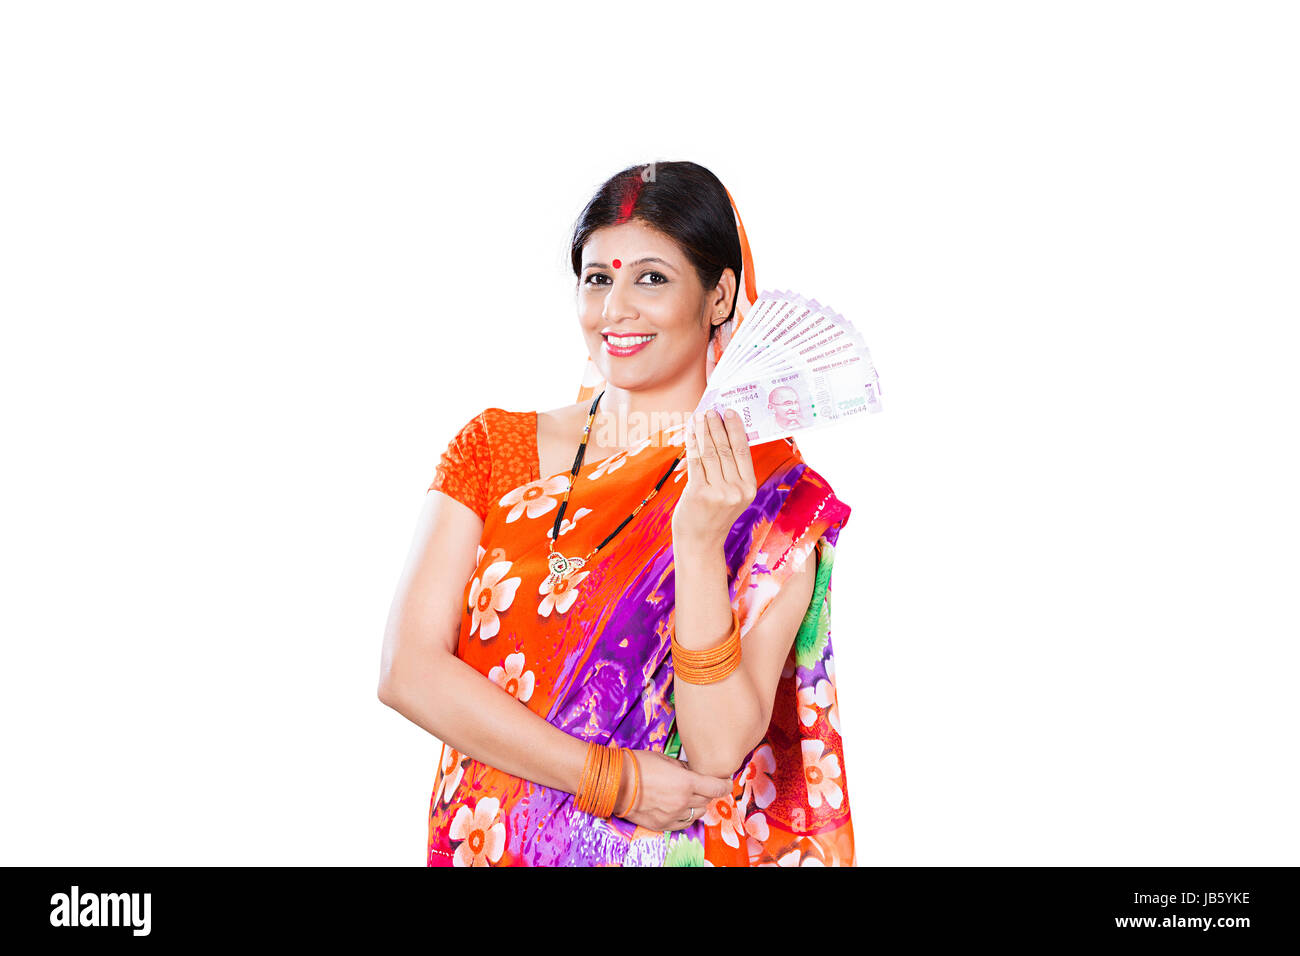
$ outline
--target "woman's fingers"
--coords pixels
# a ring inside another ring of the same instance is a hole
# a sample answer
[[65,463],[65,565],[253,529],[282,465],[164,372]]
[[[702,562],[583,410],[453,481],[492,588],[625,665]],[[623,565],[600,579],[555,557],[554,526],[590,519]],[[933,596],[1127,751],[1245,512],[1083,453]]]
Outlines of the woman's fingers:
[[755,489],[757,484],[753,468],[752,458],[743,423],[739,414],[733,409],[728,409],[725,416],[725,428],[730,440],[730,446],[733,450],[737,473],[742,484]]
[[737,484],[738,474],[735,456],[727,426],[715,411],[711,410],[706,413],[706,425],[717,454],[717,470],[721,481],[730,484]]
[[[733,783],[731,779],[698,772],[691,769],[685,760],[671,758],[664,754],[654,751],[645,751],[656,759],[672,764],[677,771],[688,775],[689,787],[672,787],[660,792],[660,797],[651,799],[659,808],[657,814],[649,816],[647,822],[663,819],[663,804],[677,805],[680,809],[670,813],[672,819],[667,820],[661,830],[675,830],[688,828],[699,821],[706,813],[712,802],[731,793],[733,789]],[[690,808],[695,811],[687,820]]]
[[[705,816],[709,804],[705,802],[700,804],[688,804],[666,821],[667,825],[661,829],[680,830],[692,826]],[[694,814],[689,813],[691,809],[695,810]]]
[[[711,803],[731,792],[731,785],[729,781],[723,786],[722,792],[707,794],[697,793],[692,795],[684,804],[681,812],[677,814],[672,824],[674,829],[684,829],[699,821],[706,813]],[[692,814],[688,813],[692,808],[696,812]],[[712,780],[716,782],[716,778],[707,778]],[[690,818],[686,819],[688,814]]]
[[718,455],[708,423],[706,414],[703,422],[696,418],[691,419],[695,434],[697,447],[699,448],[701,469],[706,483],[711,484],[721,483],[723,479],[719,468]]
[[695,795],[702,798],[707,802],[725,796],[732,791],[732,780],[695,773]]

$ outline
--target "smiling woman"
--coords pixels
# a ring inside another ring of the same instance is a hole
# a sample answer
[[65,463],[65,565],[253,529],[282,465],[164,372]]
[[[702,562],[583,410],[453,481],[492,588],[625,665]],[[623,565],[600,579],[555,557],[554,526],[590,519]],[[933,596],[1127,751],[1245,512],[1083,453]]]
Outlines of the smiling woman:
[[[587,261],[576,269],[581,279],[578,289],[578,311],[589,349],[603,359],[623,358],[655,352],[642,363],[648,375],[699,362],[702,334],[707,327],[711,336],[718,327],[703,314],[701,286],[708,280],[698,276],[683,250],[670,237],[642,221],[629,221],[600,228],[585,240],[579,253]],[[630,261],[613,258],[617,266],[605,265],[605,250],[631,248],[653,252]],[[717,298],[730,302],[735,292],[734,274],[727,272],[727,283],[715,278],[710,285],[718,287]],[[636,379],[634,364],[619,363],[620,377]],[[612,405],[626,406],[631,395],[608,396]],[[726,318],[723,300],[711,304],[718,313],[715,322]],[[636,390],[634,385],[616,391],[629,393]],[[606,361],[600,363],[602,373],[609,372]]]
[[691,417],[714,366],[757,295],[746,237],[729,193],[708,169],[684,162],[626,169],[604,184],[579,217],[572,245],[578,319],[589,356],[577,403],[543,413],[488,407],[459,429],[439,461],[388,624],[379,697],[444,742],[427,818],[428,865],[855,865],[830,634],[830,576],[837,539],[851,512],[788,438],[750,445],[734,420]]

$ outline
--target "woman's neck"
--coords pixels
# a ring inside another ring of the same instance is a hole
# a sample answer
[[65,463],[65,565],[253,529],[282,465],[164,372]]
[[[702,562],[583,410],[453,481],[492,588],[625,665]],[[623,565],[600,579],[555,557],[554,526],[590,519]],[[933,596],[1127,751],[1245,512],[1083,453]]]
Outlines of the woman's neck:
[[692,414],[705,390],[706,381],[702,367],[699,374],[664,386],[645,389],[625,389],[605,383],[592,430],[604,446],[626,447],[655,436],[663,431],[679,428]]

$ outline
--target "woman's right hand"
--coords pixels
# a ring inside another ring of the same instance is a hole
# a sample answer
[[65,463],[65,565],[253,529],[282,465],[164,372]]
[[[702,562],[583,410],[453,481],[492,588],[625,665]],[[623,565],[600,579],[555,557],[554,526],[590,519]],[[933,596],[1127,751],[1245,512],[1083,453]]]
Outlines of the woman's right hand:
[[[710,803],[732,792],[732,780],[691,771],[684,762],[653,750],[632,750],[630,754],[624,753],[622,780],[616,807],[621,808],[627,804],[634,784],[634,773],[629,756],[634,756],[640,771],[640,783],[635,806],[618,816],[646,829],[659,831],[685,829],[701,818]],[[692,808],[696,811],[690,819],[686,819]]]

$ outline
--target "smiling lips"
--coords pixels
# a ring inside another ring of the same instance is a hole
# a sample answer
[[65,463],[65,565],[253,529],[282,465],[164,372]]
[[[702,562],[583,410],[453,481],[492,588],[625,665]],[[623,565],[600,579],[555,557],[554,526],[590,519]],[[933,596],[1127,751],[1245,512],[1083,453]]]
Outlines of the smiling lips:
[[653,340],[655,334],[641,335],[618,335],[604,334],[604,346],[607,353],[616,356],[629,356],[638,352]]

